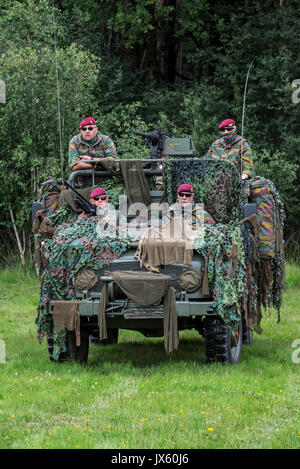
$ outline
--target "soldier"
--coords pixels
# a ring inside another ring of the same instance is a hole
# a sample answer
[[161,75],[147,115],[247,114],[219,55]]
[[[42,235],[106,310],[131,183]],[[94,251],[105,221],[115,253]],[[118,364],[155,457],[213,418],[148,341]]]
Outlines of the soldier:
[[[252,158],[252,151],[249,144],[237,134],[235,121],[231,119],[226,119],[218,126],[222,136],[214,142],[208,151],[204,156],[205,159],[214,158],[224,158],[229,160],[236,164],[239,170],[242,175],[242,179],[252,178],[254,175],[254,170]],[[241,160],[242,162],[242,172],[241,169]]]
[[203,223],[208,224],[214,224],[215,222],[211,215],[207,211],[203,209],[198,205],[194,203],[194,187],[190,184],[181,184],[177,190],[177,200],[176,204],[172,205],[169,210],[168,219],[179,214],[185,216],[187,216],[190,212],[192,215],[192,225],[195,225],[197,221],[201,226]]
[[[113,219],[115,209],[113,205],[109,204],[109,199],[104,188],[96,188],[91,192],[90,197],[90,202],[97,207],[96,214],[101,220],[101,224],[105,226]],[[84,219],[88,219],[91,214],[84,212],[79,215],[76,221],[80,221]]]
[[69,144],[69,149],[68,164],[71,170],[86,169],[91,169],[93,165],[87,161],[92,159],[97,161],[101,161],[101,159],[110,157],[115,159],[117,157],[116,148],[111,138],[105,135],[101,134],[98,130],[95,119],[91,117],[87,117],[80,124],[80,133],[72,138]]
[[[101,237],[109,235],[109,230],[112,230],[111,234],[116,233],[116,212],[114,206],[109,203],[109,199],[104,188],[96,188],[91,192],[90,197],[91,203],[97,206],[97,215],[99,218],[96,229],[97,235]],[[100,344],[101,342],[97,336],[91,335],[90,338],[92,344]]]
[[109,200],[109,199],[104,188],[95,188],[91,193],[90,198],[92,203],[101,209],[104,209],[106,206]]

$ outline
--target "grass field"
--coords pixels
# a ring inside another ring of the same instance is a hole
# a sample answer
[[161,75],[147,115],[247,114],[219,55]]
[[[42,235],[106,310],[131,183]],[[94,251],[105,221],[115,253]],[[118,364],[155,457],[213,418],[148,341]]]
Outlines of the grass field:
[[194,331],[180,333],[180,348],[169,357],[165,354],[162,339],[147,339],[139,333],[121,331],[119,345],[103,346],[91,345],[87,366],[74,363],[54,363],[49,361],[45,340],[40,346],[36,337],[35,319],[39,288],[37,278],[22,269],[3,270],[0,274],[1,295],[0,304],[0,345],[5,345],[5,362],[0,363],[0,448],[69,448],[151,449],[248,448],[300,448],[300,266],[287,265],[287,290],[284,294],[280,324],[274,310],[265,312],[262,326],[264,330],[261,336],[255,334],[253,345],[243,347],[241,362],[236,366],[206,365],[203,339]]

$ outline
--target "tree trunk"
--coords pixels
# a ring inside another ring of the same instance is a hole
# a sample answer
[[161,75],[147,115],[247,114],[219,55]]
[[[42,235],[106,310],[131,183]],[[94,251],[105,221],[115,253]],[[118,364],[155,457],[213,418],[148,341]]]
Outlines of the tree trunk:
[[179,43],[178,48],[177,58],[176,67],[175,86],[178,88],[180,88],[182,80],[181,75],[182,77],[182,62],[183,58],[182,47],[182,43]]
[[21,261],[22,265],[25,265],[25,261],[24,252],[22,248],[20,239],[15,222],[14,216],[11,207],[9,208],[10,214],[10,215],[14,231],[18,248]]

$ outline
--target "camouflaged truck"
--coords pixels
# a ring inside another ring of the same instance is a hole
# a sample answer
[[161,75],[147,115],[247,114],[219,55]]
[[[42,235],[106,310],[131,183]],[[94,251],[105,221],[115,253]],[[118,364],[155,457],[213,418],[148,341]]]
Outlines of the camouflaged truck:
[[[117,344],[119,329],[138,331],[147,337],[163,337],[166,352],[170,353],[180,346],[179,330],[194,329],[204,337],[206,361],[237,364],[241,356],[242,345],[251,345],[254,330],[260,334],[261,308],[272,304],[280,312],[283,266],[283,243],[278,241],[278,230],[282,231],[283,208],[279,197],[271,182],[258,177],[251,182],[242,182],[235,166],[227,160],[204,160],[195,156],[195,150],[191,138],[175,139],[164,135],[161,156],[165,159],[129,160],[129,166],[117,160],[115,166],[71,172],[68,183],[87,198],[92,186],[104,187],[110,180],[110,187],[120,184],[118,191],[127,195],[126,223],[135,229],[120,241],[119,236],[106,238],[105,230],[98,234],[94,217],[88,215],[77,221],[81,210],[71,189],[57,191],[57,204],[47,212],[47,196],[33,205],[32,213],[36,243],[36,258],[40,272],[41,288],[37,319],[39,337],[47,336],[50,360],[62,361],[71,359],[81,362],[87,362],[90,342],[98,345]],[[195,201],[203,204],[215,221],[213,225],[201,226],[195,236],[194,229],[192,245],[170,238],[165,242],[159,230],[165,226],[163,203],[175,203],[177,186],[187,182],[194,185]],[[261,234],[257,213],[259,206],[253,184],[262,182],[268,188],[277,217],[272,219],[274,231],[270,235],[269,255],[262,254],[266,242]],[[141,214],[141,200],[149,207],[148,212]],[[116,225],[120,226],[121,207],[118,205]],[[143,236],[136,236],[136,228],[144,225]]]

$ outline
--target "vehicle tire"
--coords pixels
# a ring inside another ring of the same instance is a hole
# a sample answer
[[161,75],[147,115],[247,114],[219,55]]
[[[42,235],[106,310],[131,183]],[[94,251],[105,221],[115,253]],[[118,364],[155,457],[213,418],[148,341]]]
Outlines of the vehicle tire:
[[95,345],[99,345],[100,344],[100,340],[98,336],[92,334],[90,337],[90,340],[91,344]]
[[50,361],[60,362],[64,362],[69,360],[69,358],[67,352],[61,352],[58,359],[54,359],[53,356],[54,346],[54,342],[52,338],[48,336],[47,337],[48,352]]
[[98,342],[102,345],[106,345],[117,344],[118,342],[118,337],[119,329],[117,328],[107,328],[107,339],[101,340]]
[[74,360],[78,362],[82,363],[86,362],[88,358],[89,346],[89,336],[87,335],[81,334],[81,343],[79,347],[76,346],[76,339],[74,331],[66,331],[66,352],[61,352],[57,360],[53,358],[53,352],[54,346],[53,339],[47,336],[48,348],[48,352],[50,361],[63,362]]
[[66,344],[68,359],[73,360],[80,363],[86,363],[88,358],[89,348],[89,335],[81,333],[80,340],[80,346],[76,346],[76,340],[75,331],[66,331]]
[[206,362],[210,364],[210,363],[214,363],[216,359],[215,340],[215,318],[206,318],[204,322],[204,333],[203,335],[205,343]]
[[212,318],[206,318],[205,325],[205,331],[204,335],[205,341],[206,359],[207,363],[219,362],[223,364],[238,364],[240,360],[242,344],[242,320],[240,321],[238,331],[235,336],[232,334],[230,329],[219,316]]

